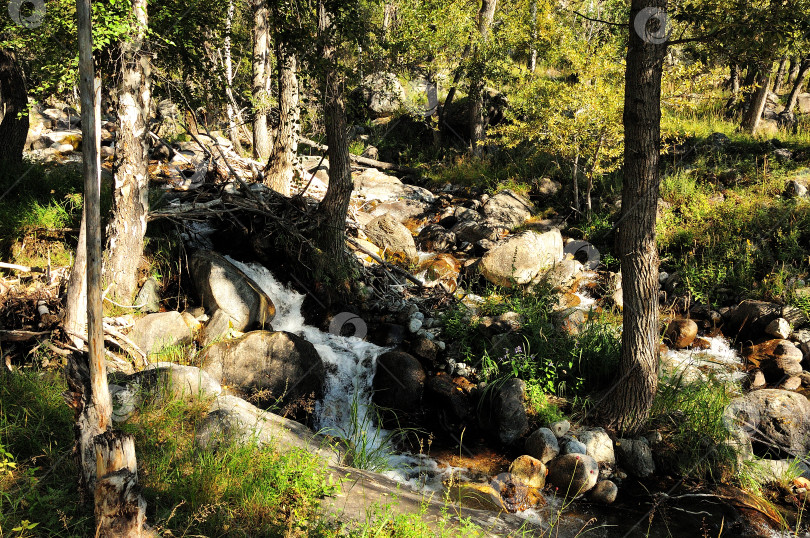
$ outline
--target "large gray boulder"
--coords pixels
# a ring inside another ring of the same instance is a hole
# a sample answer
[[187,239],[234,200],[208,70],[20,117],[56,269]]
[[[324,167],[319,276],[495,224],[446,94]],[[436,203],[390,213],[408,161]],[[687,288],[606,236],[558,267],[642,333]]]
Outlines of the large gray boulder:
[[504,190],[489,198],[483,206],[482,211],[489,224],[494,228],[510,230],[525,223],[529,219],[535,211],[534,205],[526,198],[510,190]]
[[319,398],[323,393],[325,369],[321,358],[312,344],[293,334],[286,332],[252,331],[239,338],[211,345],[202,355],[202,368],[218,381],[244,393],[258,396],[261,401],[287,403],[303,397]]
[[592,457],[581,454],[567,454],[556,458],[547,464],[548,474],[547,481],[557,487],[559,493],[566,497],[572,497],[586,492],[595,486],[599,477],[599,468],[597,463]]
[[606,464],[611,465],[615,464],[615,456],[613,443],[609,436],[603,428],[594,428],[588,430],[577,432],[578,440],[585,445],[587,454],[592,457],[600,464]]
[[542,270],[551,266],[563,258],[563,242],[559,230],[555,229],[545,233],[525,232],[509,238],[486,253],[481,260],[481,272],[486,279],[497,285],[510,287],[514,284],[521,285],[531,282]]
[[524,449],[525,453],[539,460],[543,463],[547,463],[559,455],[560,449],[557,438],[549,428],[540,428],[529,436],[526,440]]
[[624,439],[618,439],[615,446],[620,465],[622,465],[628,473],[639,478],[645,478],[654,473],[655,467],[650,447],[646,440]]
[[404,183],[396,177],[388,175],[374,168],[370,168],[353,177],[354,189],[354,194],[367,200],[377,200],[383,202],[402,200],[410,200],[425,203],[433,203],[437,197],[430,191],[424,188]]
[[208,450],[215,450],[224,444],[232,443],[246,445],[255,442],[259,447],[270,446],[277,450],[287,451],[296,449],[318,454],[329,464],[341,464],[338,447],[325,438],[315,434],[305,426],[299,423],[262,410],[240,398],[230,395],[221,395],[213,401],[208,414],[199,426],[195,438],[198,447]]
[[[199,250],[192,255],[189,266],[191,276],[199,294],[202,304],[213,316],[216,311],[221,311],[227,315],[224,325],[226,330],[229,326],[238,331],[247,331],[260,328],[269,328],[275,314],[275,307],[270,297],[250,278],[242,271],[222,256],[212,251]],[[206,345],[222,333],[215,334],[211,331],[206,331]]]
[[159,313],[149,314],[137,320],[128,335],[129,339],[148,355],[158,353],[166,347],[192,343],[192,333],[182,315],[177,311]]
[[810,452],[810,403],[806,397],[796,392],[778,389],[761,389],[732,400],[726,410],[725,415],[726,425],[745,431],[755,444],[770,452],[781,451],[796,456],[803,456]]
[[366,225],[365,232],[371,242],[385,251],[388,257],[392,256],[396,259],[399,258],[407,264],[413,264],[418,262],[419,258],[414,239],[411,233],[403,224],[396,220],[393,216],[387,214],[375,218]]
[[385,352],[377,358],[376,369],[372,384],[374,391],[373,402],[383,408],[392,410],[396,414],[402,413],[409,415],[418,412],[421,406],[426,376],[425,372],[419,361],[411,355],[402,351],[394,351]]
[[365,77],[362,82],[361,89],[367,108],[377,117],[387,117],[392,115],[400,109],[405,98],[405,94],[401,84],[395,74],[382,72],[372,74]]
[[528,429],[528,420],[524,403],[525,389],[525,384],[522,380],[513,378],[491,388],[484,396],[479,413],[479,425],[484,431],[504,445],[510,445],[519,439]]

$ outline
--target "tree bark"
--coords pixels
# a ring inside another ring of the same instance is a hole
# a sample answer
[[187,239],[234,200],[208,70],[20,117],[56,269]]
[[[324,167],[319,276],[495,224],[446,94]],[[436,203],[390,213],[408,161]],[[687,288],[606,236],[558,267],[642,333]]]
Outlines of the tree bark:
[[741,125],[741,129],[753,135],[757,131],[767,100],[768,93],[771,86],[772,73],[773,69],[771,62],[766,62],[762,67],[756,78],[757,82],[757,90],[753,93],[748,107],[742,119]]
[[660,146],[660,102],[662,67],[667,44],[643,38],[634,30],[634,21],[641,11],[648,8],[666,10],[666,0],[632,0],[630,12],[630,33],[626,64],[626,78],[623,122],[625,134],[624,171],[622,214],[617,235],[617,247],[622,267],[622,286],[624,295],[622,348],[618,380],[604,405],[604,413],[608,426],[626,434],[635,432],[645,424],[657,389],[659,352],[658,271],[659,260],[656,246],[655,227],[660,178],[659,166]]
[[788,77],[786,83],[789,85],[794,82],[800,68],[800,65],[802,62],[800,58],[796,56],[790,58],[788,73]]
[[323,255],[317,269],[338,293],[348,293],[350,280],[353,274],[353,260],[346,247],[346,217],[353,185],[349,156],[343,88],[337,64],[336,43],[337,39],[334,18],[323,0],[318,1],[318,15],[321,67],[320,71],[321,85],[329,163],[329,184],[324,198],[318,207],[320,224],[317,231],[316,242]]
[[286,196],[290,196],[290,187],[298,165],[297,154],[298,140],[300,133],[300,120],[299,93],[297,73],[297,58],[295,52],[286,44],[277,39],[276,48],[278,83],[279,105],[280,112],[279,125],[274,141],[273,148],[266,170],[265,184],[274,190]]
[[259,160],[264,160],[268,158],[271,147],[271,139],[268,126],[268,113],[271,88],[270,65],[270,39],[267,0],[252,0],[251,4],[253,15],[253,29],[252,33],[253,47],[252,59],[253,79],[252,83],[253,119],[253,158]]
[[792,115],[798,101],[798,97],[802,90],[806,78],[810,69],[810,55],[801,62],[801,63],[797,71],[795,79],[784,110],[781,114],[788,115]]
[[773,85],[773,92],[777,94],[780,92],[786,71],[786,68],[788,60],[787,56],[782,56],[780,60],[779,65],[777,71],[776,78]]
[[112,219],[109,225],[104,277],[117,301],[130,304],[137,290],[139,268],[144,248],[144,238],[147,225],[148,203],[148,127],[151,93],[151,69],[149,55],[144,49],[144,44],[148,21],[146,0],[132,0],[132,11],[135,27],[129,39],[121,43],[121,81],[118,88],[118,107],[119,126],[116,150]]
[[[478,68],[478,72],[470,82],[470,131],[472,155],[480,156],[483,150],[481,143],[485,137],[485,128],[483,114],[483,93],[484,85],[482,72],[483,68],[483,61],[480,48],[476,45],[474,54]],[[478,30],[482,44],[486,43],[498,0],[481,0],[481,6],[478,13],[477,24]]]
[[226,23],[224,45],[224,60],[226,83],[226,92],[227,100],[226,111],[228,118],[228,126],[229,138],[233,145],[233,148],[236,153],[241,155],[242,149],[239,133],[242,122],[240,117],[238,122],[237,120],[239,113],[232,90],[232,84],[234,76],[233,69],[231,38],[231,32],[235,8],[233,0],[229,0],[226,17]]
[[18,163],[22,161],[23,153],[29,127],[29,118],[26,86],[22,70],[19,66],[12,51],[0,48],[0,163]]

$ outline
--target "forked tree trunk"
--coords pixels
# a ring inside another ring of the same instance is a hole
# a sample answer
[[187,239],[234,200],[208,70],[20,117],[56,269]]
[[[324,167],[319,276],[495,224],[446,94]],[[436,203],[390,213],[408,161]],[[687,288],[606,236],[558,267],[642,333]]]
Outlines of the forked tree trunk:
[[784,110],[781,114],[788,116],[792,115],[798,102],[798,98],[808,74],[810,71],[810,56],[802,61],[799,67],[790,93],[787,98],[787,102]]
[[623,203],[617,238],[617,249],[620,256],[624,299],[621,361],[615,386],[606,398],[603,411],[608,425],[623,433],[631,433],[643,426],[647,419],[657,389],[659,352],[658,267],[655,227],[659,187],[660,105],[662,66],[667,46],[657,40],[643,39],[634,30],[634,21],[641,11],[648,8],[666,10],[666,0],[632,0],[630,12],[630,33],[627,56],[623,123],[625,133]]
[[769,62],[763,66],[757,77],[757,90],[753,93],[748,107],[742,119],[741,125],[741,129],[753,135],[757,130],[764,110],[767,102],[767,98],[771,84],[772,72],[772,66]]
[[149,54],[143,49],[148,21],[146,0],[132,0],[132,13],[135,27],[129,38],[121,44],[121,79],[118,89],[118,107],[119,126],[116,147],[112,217],[107,233],[108,237],[104,271],[105,282],[112,287],[112,294],[120,302],[130,304],[137,290],[138,280],[138,271],[143,253],[148,211],[148,127],[151,93]]
[[77,414],[77,440],[76,453],[80,470],[80,485],[84,486],[83,491],[94,495],[96,523],[95,537],[108,538],[134,538],[143,536],[146,506],[139,494],[133,437],[119,432],[110,431],[112,410],[104,356],[104,337],[102,323],[101,270],[100,176],[99,143],[99,115],[100,85],[96,84],[92,53],[91,9],[89,0],[77,0],[77,16],[79,40],[79,59],[83,137],[84,213],[85,217],[88,350],[87,361],[82,353],[74,355],[68,365],[67,374],[70,389],[69,402]]
[[253,157],[258,160],[264,160],[268,158],[271,147],[271,139],[268,124],[268,113],[271,88],[270,41],[267,0],[251,0],[253,19],[252,41],[253,41],[252,63],[253,139]]
[[[485,136],[485,128],[483,114],[483,97],[484,81],[480,73],[481,69],[479,66],[479,73],[470,82],[470,107],[469,114],[471,146],[473,155],[480,156],[483,148],[481,144]],[[486,43],[496,8],[498,0],[481,0],[481,6],[478,13],[477,26],[482,45]],[[474,54],[479,65],[483,62],[480,48],[476,46]]]
[[334,17],[325,4],[325,0],[318,0],[318,21],[321,44],[320,56],[322,61],[320,72],[325,128],[328,147],[329,171],[329,184],[324,198],[318,208],[320,224],[316,238],[317,245],[323,254],[318,269],[331,284],[338,295],[348,293],[350,283],[354,270],[353,260],[346,249],[346,217],[353,185],[349,156],[343,88],[341,77],[338,70],[336,50],[337,46],[336,28],[334,24]]
[[228,118],[228,126],[229,138],[233,146],[234,151],[238,154],[242,154],[242,148],[239,133],[242,123],[232,90],[232,84],[234,76],[233,69],[231,38],[231,31],[235,9],[233,0],[229,0],[227,9],[224,45],[224,60],[226,83],[226,89],[227,102],[226,111]]
[[290,196],[290,188],[298,164],[297,155],[298,140],[300,132],[300,120],[299,95],[297,73],[297,59],[293,50],[287,45],[277,41],[276,49],[280,116],[278,129],[274,140],[273,149],[270,156],[265,177],[265,184],[274,190],[286,196]]
[[23,73],[17,62],[13,52],[5,49],[0,49],[0,163],[18,163],[22,161],[23,153],[29,127],[27,95]]

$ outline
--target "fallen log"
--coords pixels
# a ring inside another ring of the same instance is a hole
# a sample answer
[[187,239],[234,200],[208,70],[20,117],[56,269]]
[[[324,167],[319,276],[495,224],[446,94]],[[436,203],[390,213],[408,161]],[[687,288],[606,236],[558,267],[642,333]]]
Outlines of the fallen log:
[[0,269],[7,269],[20,271],[25,272],[43,273],[45,270],[44,268],[24,266],[24,265],[13,264],[2,262],[0,262]]
[[[352,154],[349,155],[350,160],[362,165],[382,170],[391,170],[408,174],[419,174],[418,170],[408,167],[404,167],[391,163],[376,160]],[[299,143],[300,143],[324,152],[328,151],[328,146],[320,144],[303,136],[299,136]]]
[[16,330],[0,330],[0,341],[19,342],[23,342],[43,336],[51,335],[51,331],[38,331]]

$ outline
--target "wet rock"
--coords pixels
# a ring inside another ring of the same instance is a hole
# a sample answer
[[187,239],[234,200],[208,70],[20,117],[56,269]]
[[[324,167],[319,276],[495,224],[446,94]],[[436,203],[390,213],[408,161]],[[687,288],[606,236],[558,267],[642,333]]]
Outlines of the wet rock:
[[616,450],[618,457],[619,464],[623,466],[630,474],[639,478],[645,478],[654,473],[655,469],[651,450],[646,440],[620,439],[616,442]]
[[580,442],[585,446],[587,454],[595,459],[600,464],[607,464],[611,465],[615,464],[615,455],[612,441],[603,428],[594,428],[587,430],[578,432],[577,436]]
[[365,232],[370,241],[385,251],[389,258],[393,256],[395,259],[399,259],[406,264],[410,264],[417,263],[419,259],[414,240],[409,230],[402,224],[390,215],[382,215],[372,220],[366,227]]
[[212,404],[208,414],[199,426],[195,435],[195,441],[198,447],[208,450],[215,450],[223,444],[234,443],[242,445],[256,443],[259,447],[272,446],[277,450],[285,451],[294,449],[303,450],[316,454],[331,464],[341,464],[342,460],[338,453],[338,446],[333,444],[325,438],[315,434],[305,426],[299,423],[262,410],[240,398],[229,395],[220,395]]
[[160,285],[153,277],[149,277],[142,286],[135,300],[135,305],[142,305],[141,308],[142,312],[157,313],[160,309]]
[[456,381],[446,374],[438,374],[427,381],[425,392],[425,408],[432,411],[426,415],[428,419],[435,421],[435,425],[442,431],[457,436],[474,420],[474,405],[471,395],[472,387],[460,379]]
[[325,377],[324,365],[314,346],[299,336],[286,332],[252,331],[239,338],[211,345],[203,353],[201,359],[203,367],[214,379],[249,395],[254,395],[261,401],[270,403],[276,401],[286,404],[300,398],[313,396],[317,399],[322,395]]
[[409,354],[401,351],[388,351],[377,358],[376,369],[372,385],[374,391],[373,402],[383,408],[392,410],[395,419],[398,414],[412,415],[418,412],[421,406],[426,376],[424,370],[418,360]]
[[785,318],[779,317],[770,322],[765,329],[765,333],[776,338],[783,339],[787,339],[791,333],[790,323]]
[[587,492],[596,485],[599,474],[598,465],[594,459],[589,456],[580,454],[569,454],[557,457],[548,464],[548,474],[547,481],[557,487],[559,492],[566,497],[572,497]]
[[539,428],[526,439],[524,450],[528,455],[535,458],[543,463],[547,463],[559,455],[560,449],[557,438],[549,428]]
[[529,455],[522,455],[513,461],[510,466],[509,472],[527,486],[539,489],[544,487],[548,471],[543,462]]
[[521,225],[527,221],[532,215],[535,210],[534,205],[526,198],[517,194],[510,190],[504,190],[489,198],[483,206],[482,211],[488,222],[492,223],[494,227],[508,230]]
[[188,344],[193,340],[191,331],[184,321],[182,315],[177,311],[168,312],[149,314],[136,321],[128,336],[138,347],[148,355],[154,354],[169,346]]
[[528,428],[528,420],[524,402],[525,384],[522,380],[513,378],[490,388],[482,399],[479,417],[479,425],[483,430],[504,445],[511,445],[523,435]]
[[723,327],[723,331],[726,336],[733,337],[738,336],[742,339],[752,339],[760,336],[771,321],[781,316],[781,306],[776,304],[762,301],[750,300],[745,300],[738,305],[731,313],[728,320]]
[[377,345],[384,347],[396,346],[404,342],[406,334],[406,329],[403,325],[388,323],[381,323],[372,330],[370,340]]
[[589,496],[591,501],[603,504],[612,504],[616,500],[618,493],[618,488],[615,483],[609,480],[604,480],[597,483],[594,488],[590,491]]
[[682,349],[691,345],[697,335],[698,329],[697,325],[692,319],[675,319],[670,322],[665,332],[664,337],[665,342],[674,349]]
[[456,258],[449,254],[445,253],[441,253],[421,263],[417,269],[417,273],[425,272],[425,287],[429,287],[440,286],[449,293],[453,293],[457,289],[460,271],[461,271],[461,264]]
[[570,431],[571,425],[568,420],[561,420],[550,424],[549,428],[558,439],[564,436]]
[[438,344],[433,340],[428,337],[420,337],[411,342],[410,351],[413,355],[431,363],[437,360],[439,349]]
[[472,220],[465,220],[457,222],[452,228],[451,231],[456,237],[459,242],[466,242],[475,244],[483,240],[496,241],[498,238],[498,232],[494,229],[483,223]]
[[[213,320],[216,311],[220,310],[227,316],[226,323],[220,322],[216,327],[206,328],[206,337],[209,343],[225,332],[229,326],[238,331],[247,331],[256,328],[267,328],[275,315],[275,307],[269,296],[251,279],[242,271],[222,256],[212,251],[196,251],[191,257],[189,268],[193,282],[200,296],[202,305],[210,312]],[[219,320],[226,319],[220,316]]]
[[438,224],[429,224],[422,229],[417,237],[416,242],[418,248],[425,251],[444,252],[451,250],[455,246],[456,240],[455,234],[451,231]]
[[727,424],[735,425],[745,431],[755,444],[766,451],[774,452],[774,450],[796,455],[802,455],[810,451],[810,403],[805,396],[798,393],[779,389],[761,389],[732,400],[726,410],[725,419]]
[[520,285],[530,283],[541,270],[552,265],[562,259],[562,239],[560,231],[556,229],[539,235],[534,232],[526,232],[509,238],[485,254],[481,260],[481,273],[486,279],[495,284],[511,288],[515,284]]

